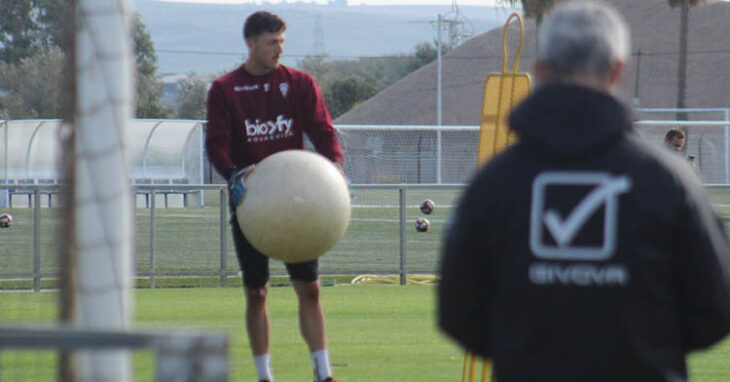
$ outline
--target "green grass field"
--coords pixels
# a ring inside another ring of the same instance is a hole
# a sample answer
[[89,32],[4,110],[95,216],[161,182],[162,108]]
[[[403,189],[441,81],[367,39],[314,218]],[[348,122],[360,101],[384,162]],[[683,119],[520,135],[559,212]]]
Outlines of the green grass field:
[[[397,273],[399,265],[399,215],[397,190],[356,190],[351,222],[347,232],[337,245],[321,260],[320,269],[323,274]],[[213,274],[220,269],[220,213],[217,192],[206,192],[206,207],[156,209],[155,252],[156,272],[163,274],[185,273],[190,274]],[[460,194],[460,190],[407,190],[406,195],[406,241],[407,245],[406,268],[408,272],[433,273],[437,266],[443,227],[447,217]],[[33,268],[33,210],[28,208],[15,208],[2,211],[11,213],[16,219],[11,228],[0,230],[3,254],[0,258],[0,289],[14,288],[18,285],[29,288],[29,278]],[[44,278],[58,273],[57,241],[60,224],[60,210],[56,208],[41,208],[40,241],[41,269]],[[136,212],[136,268],[139,273],[150,271],[150,209],[138,208]],[[433,214],[427,216],[432,223],[428,233],[417,233],[412,225],[418,217],[424,216],[416,206],[426,198],[436,201],[436,208]],[[730,191],[713,189],[712,196],[730,230]],[[226,258],[227,272],[234,275],[238,270],[231,237],[226,224],[227,247]],[[286,273],[280,262],[271,262],[272,273],[281,275]],[[26,278],[25,283],[3,281],[9,278]]]
[[[324,305],[327,312],[332,358],[337,375],[344,381],[460,381],[462,353],[435,329],[433,288],[420,286],[393,287],[385,286],[335,287],[323,288]],[[137,289],[135,324],[142,329],[223,331],[230,334],[232,381],[252,381],[255,377],[243,325],[243,298],[238,277],[230,277],[229,288],[209,288],[218,284],[217,277],[157,278],[157,286],[194,286],[198,288]],[[356,193],[351,224],[345,236],[321,261],[321,271],[328,275],[351,275],[336,277],[337,283],[346,282],[354,275],[366,273],[397,273],[399,261],[398,190],[361,190]],[[218,193],[208,192],[205,207],[156,209],[156,271],[166,273],[214,274],[219,268],[219,220]],[[444,223],[459,195],[459,191],[407,190],[407,271],[430,273],[436,268]],[[311,371],[305,346],[298,333],[295,299],[291,288],[272,288],[270,302],[273,331],[273,367],[279,381],[308,381]],[[0,231],[3,252],[0,258],[0,289],[28,289],[32,285],[29,276],[33,268],[33,209],[17,208],[3,211],[15,215],[15,225]],[[0,323],[50,323],[56,315],[56,292],[0,292]],[[51,381],[53,354],[46,355],[0,352],[0,381],[30,380]],[[691,356],[692,381],[730,381],[730,344],[729,340],[707,352]],[[59,209],[43,208],[41,212],[41,268],[44,275],[44,287],[55,287],[53,276],[58,270],[56,234],[60,226]],[[136,216],[136,263],[138,272],[150,271],[150,209],[138,208]],[[432,224],[429,233],[416,233],[412,224],[422,213],[415,207],[425,198],[435,200],[437,208],[429,217]],[[712,196],[726,224],[730,229],[730,192],[713,191]],[[149,355],[140,354],[136,358],[137,381],[151,381],[152,360]],[[234,275],[238,268],[228,232],[227,271]],[[272,262],[272,272],[279,275],[285,272],[280,262]],[[145,288],[148,280],[139,280],[137,286]]]
[[[321,261],[321,270],[324,274],[397,273],[399,264],[399,215],[397,190],[363,190],[356,193],[350,226],[342,239]],[[220,214],[217,192],[206,192],[206,207],[156,209],[155,250],[156,273],[174,273],[211,274],[220,269]],[[431,273],[435,271],[443,226],[446,218],[459,194],[457,190],[446,191],[408,190],[407,195],[407,269],[411,272]],[[0,238],[5,254],[0,260],[0,280],[6,275],[21,274],[29,275],[33,269],[33,208],[15,208],[2,211],[12,214],[16,220],[10,229],[0,229]],[[42,208],[40,232],[41,271],[47,276],[58,272],[57,249],[57,236],[61,222],[61,210],[54,208]],[[137,272],[141,273],[150,271],[150,209],[138,208],[136,215],[136,256]],[[435,200],[437,207],[433,214],[428,216],[432,224],[429,233],[416,233],[413,224],[418,217],[424,216],[416,206],[426,198]],[[226,223],[227,248],[226,259],[228,273],[236,273],[238,269],[229,228]],[[286,274],[282,263],[272,262],[272,274]]]
[[[434,288],[430,286],[395,286],[367,285],[326,287],[321,290],[326,315],[331,358],[336,375],[342,381],[439,381],[460,381],[463,353],[435,328]],[[187,330],[228,333],[231,342],[230,359],[232,381],[252,381],[256,378],[243,325],[243,292],[236,288],[187,288],[175,289],[136,290],[136,329]],[[311,381],[311,366],[305,345],[298,332],[296,299],[291,288],[271,288],[269,303],[272,332],[272,367],[278,381]],[[53,381],[53,355],[25,352],[0,352],[0,381]],[[57,297],[55,292],[0,293],[0,306],[23,304],[33,308],[21,316],[4,309],[0,310],[0,323],[42,323],[51,321],[55,315],[54,304],[48,303]],[[690,374],[694,382],[718,382],[730,380],[730,338],[714,348],[690,357]],[[150,355],[142,353],[135,356],[135,381],[151,381],[153,360]]]

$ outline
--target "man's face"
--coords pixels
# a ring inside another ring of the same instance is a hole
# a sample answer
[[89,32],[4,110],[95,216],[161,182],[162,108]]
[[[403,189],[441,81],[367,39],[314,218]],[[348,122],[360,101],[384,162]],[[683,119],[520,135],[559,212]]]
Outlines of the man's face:
[[685,138],[677,137],[675,137],[670,140],[665,141],[668,148],[670,148],[670,149],[678,152],[682,151],[685,142]]
[[249,57],[252,63],[264,72],[272,71],[278,68],[280,58],[283,51],[283,44],[285,40],[284,32],[265,32],[257,36],[247,39],[246,42],[249,49]]

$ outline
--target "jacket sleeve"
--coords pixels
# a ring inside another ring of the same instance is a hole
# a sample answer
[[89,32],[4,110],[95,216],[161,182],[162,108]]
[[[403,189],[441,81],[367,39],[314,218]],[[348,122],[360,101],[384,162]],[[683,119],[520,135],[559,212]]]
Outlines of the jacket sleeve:
[[304,89],[303,100],[304,130],[318,152],[329,159],[333,162],[343,164],[343,156],[340,144],[333,126],[332,120],[320,91],[313,79],[310,75],[305,74],[302,85]]
[[677,265],[682,332],[682,343],[686,351],[708,347],[724,338],[730,331],[730,241],[721,221],[715,212],[700,185],[691,184],[688,189],[682,220],[686,222],[686,226],[679,234]]
[[231,132],[230,128],[231,120],[231,112],[226,101],[224,92],[218,82],[213,82],[208,92],[207,105],[207,119],[205,141],[206,151],[211,164],[215,167],[216,171],[226,179],[230,177],[230,172],[234,164],[231,158]]
[[488,331],[489,323],[488,321],[492,280],[490,280],[486,271],[488,251],[480,237],[489,230],[481,222],[478,211],[484,211],[479,205],[485,199],[478,196],[485,191],[479,186],[472,185],[465,193],[447,228],[445,241],[441,256],[440,273],[441,279],[438,290],[437,303],[438,324],[445,333],[470,352],[486,357],[490,355]]

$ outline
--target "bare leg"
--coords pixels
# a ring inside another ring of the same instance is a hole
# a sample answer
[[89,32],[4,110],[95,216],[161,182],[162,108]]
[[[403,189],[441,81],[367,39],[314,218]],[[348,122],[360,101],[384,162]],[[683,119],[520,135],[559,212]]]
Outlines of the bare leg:
[[254,356],[269,354],[269,349],[270,329],[266,304],[266,298],[268,291],[268,283],[261,288],[257,289],[245,288],[246,302],[246,311],[245,315],[247,331],[252,352]]
[[299,301],[299,320],[301,333],[311,352],[324,349],[326,346],[326,336],[325,331],[324,316],[319,296],[320,289],[318,280],[310,282],[294,281],[292,282]]

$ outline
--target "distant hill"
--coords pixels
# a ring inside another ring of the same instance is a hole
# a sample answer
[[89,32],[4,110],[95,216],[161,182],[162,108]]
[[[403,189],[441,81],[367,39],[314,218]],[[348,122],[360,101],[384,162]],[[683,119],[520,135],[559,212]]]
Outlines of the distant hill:
[[[670,108],[676,106],[679,21],[679,9],[670,8],[665,0],[605,0],[613,5],[625,16],[632,32],[632,60],[628,63],[621,83],[620,97],[628,103],[636,102],[642,108]],[[730,107],[730,26],[730,2],[715,2],[692,10],[690,14],[687,81],[687,107],[705,108],[710,107]],[[444,125],[478,125],[480,121],[485,79],[488,73],[502,71],[502,29],[495,29],[468,41],[444,56],[442,72],[442,120]],[[412,73],[336,119],[337,124],[394,124],[427,125],[436,123],[437,68],[434,62]],[[535,20],[531,18],[525,22],[525,39],[520,62],[520,70],[528,73],[532,70],[536,48]],[[519,34],[517,24],[513,22],[510,27],[508,52],[516,52]]]
[[[295,65],[298,59],[314,51],[316,23],[321,14],[323,43],[324,50],[333,58],[355,58],[361,56],[377,56],[413,52],[415,45],[421,42],[434,41],[436,37],[436,28],[429,21],[436,20],[438,14],[446,14],[451,10],[451,6],[330,6],[311,4],[258,5],[254,4],[229,5],[211,4],[175,3],[152,0],[135,0],[135,6],[153,39],[158,56],[158,73],[164,75],[194,72],[201,74],[215,73],[230,69],[241,63],[246,53],[241,34],[242,23],[249,14],[258,10],[269,10],[282,16],[288,22],[287,39],[283,64]],[[463,6],[458,9],[471,23],[475,36],[504,23],[511,10],[506,8]],[[447,34],[443,31],[443,40],[447,41]]]
[[[665,0],[605,0],[612,4],[625,16],[632,31],[632,60],[627,65],[618,94],[623,101],[644,108],[671,108],[675,106],[678,82],[677,67],[680,10],[670,8]],[[690,11],[686,105],[691,108],[730,108],[730,22],[730,2],[714,2]],[[484,97],[484,84],[487,74],[501,71],[503,31],[498,28],[469,40],[445,55],[442,64],[442,125],[479,125]],[[430,63],[405,77],[336,119],[334,124],[387,125],[436,125],[437,68],[435,63]],[[687,153],[698,156],[703,181],[707,183],[727,183],[727,132],[722,128],[692,126],[688,128]],[[525,24],[525,39],[520,62],[521,71],[530,72],[533,67],[536,49],[535,40],[535,19],[528,19]],[[671,124],[649,128],[640,128],[647,141],[659,145]],[[449,170],[449,182],[460,182],[472,175],[469,169],[460,166]],[[676,118],[674,113],[648,113],[636,110],[636,117],[642,119],[670,120]],[[512,23],[508,38],[510,52],[516,52],[519,38],[517,23]],[[709,113],[689,113],[689,118],[696,120],[724,118],[722,112]],[[469,160],[476,164],[476,151],[463,151],[463,144],[459,142],[451,151],[473,156]]]

